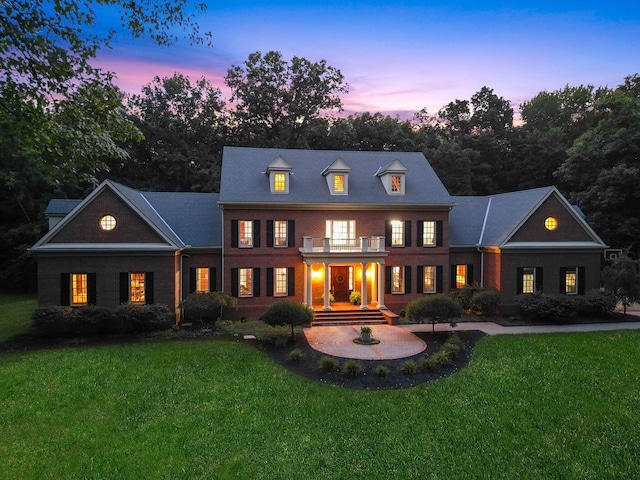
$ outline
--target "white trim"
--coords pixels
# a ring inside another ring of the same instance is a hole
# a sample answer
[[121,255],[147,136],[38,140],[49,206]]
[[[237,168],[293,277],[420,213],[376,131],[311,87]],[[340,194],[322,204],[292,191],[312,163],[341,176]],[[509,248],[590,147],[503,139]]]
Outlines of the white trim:
[[478,245],[482,245],[482,243],[489,214],[492,201],[492,197],[489,197],[489,198],[482,227],[481,232],[478,243]]

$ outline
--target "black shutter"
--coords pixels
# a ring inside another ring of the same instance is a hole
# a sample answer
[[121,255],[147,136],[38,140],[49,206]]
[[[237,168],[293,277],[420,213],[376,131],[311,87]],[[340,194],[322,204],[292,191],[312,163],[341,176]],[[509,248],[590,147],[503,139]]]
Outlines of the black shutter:
[[390,294],[391,292],[391,267],[389,266],[385,266],[385,293]]
[[385,226],[385,246],[390,247],[391,245],[391,240],[392,232],[391,221],[386,221]]
[[474,265],[472,264],[468,264],[467,267],[467,271],[466,282],[469,286],[470,285],[474,283]]
[[424,221],[417,221],[417,234],[416,238],[417,242],[416,244],[419,248],[420,247],[424,246],[423,236],[424,232]]
[[516,292],[518,295],[523,293],[523,273],[524,269],[522,267],[518,267],[517,270],[516,277]]
[[274,295],[274,268],[268,266],[267,271],[266,296],[271,297]]
[[[417,283],[417,293],[424,293],[424,266],[420,265],[418,266],[417,267],[417,273],[416,277]],[[423,222],[418,222],[418,226],[419,225]]]
[[288,220],[287,223],[288,247],[295,247],[295,221],[293,220]]
[[287,295],[290,296],[294,296],[295,294],[295,267],[288,267],[287,270]]
[[153,272],[145,272],[145,304],[154,304],[154,276]]
[[196,275],[196,268],[194,267],[189,269],[189,293],[192,293],[196,291],[197,284]]
[[559,289],[559,293],[562,294],[566,294],[566,274],[567,268],[565,267],[560,267]]
[[61,273],[60,284],[60,306],[70,306],[70,273]]
[[411,274],[412,268],[411,266],[405,266],[404,270],[405,278],[404,277],[405,283],[405,292],[406,294],[410,294],[412,289],[412,284],[411,280],[412,280]]
[[231,220],[231,247],[233,248],[237,248],[238,246],[239,229],[239,225],[238,220]]
[[436,246],[442,246],[443,244],[443,222],[441,221],[436,221]]
[[543,268],[541,267],[536,267],[535,270],[535,291],[541,292],[541,294],[544,290],[543,289]]
[[120,304],[126,303],[130,301],[129,294],[129,272],[120,272],[119,277],[119,296]]
[[253,230],[254,228],[253,237],[253,247],[260,247],[260,220],[254,220],[253,223]]
[[231,294],[232,296],[237,298],[239,295],[239,272],[238,268],[232,268],[231,271]]
[[267,233],[267,247],[273,247],[274,245],[274,220],[267,220],[266,235]]
[[578,290],[578,294],[582,295],[585,294],[585,287],[586,283],[585,272],[585,267],[577,267],[577,276]]
[[457,288],[456,277],[456,265],[451,265],[450,272],[450,287],[451,289],[455,289]]
[[436,293],[443,293],[443,266],[436,266]]
[[260,268],[253,268],[253,297],[260,297]]
[[209,273],[210,291],[215,292],[213,291],[218,291],[217,286],[217,268],[215,267],[210,267],[209,269]]
[[408,220],[404,222],[405,233],[404,231],[404,246],[406,247],[410,247],[411,245],[411,222],[412,221]]
[[97,281],[96,273],[88,273],[87,278],[88,304],[93,305],[97,304]]

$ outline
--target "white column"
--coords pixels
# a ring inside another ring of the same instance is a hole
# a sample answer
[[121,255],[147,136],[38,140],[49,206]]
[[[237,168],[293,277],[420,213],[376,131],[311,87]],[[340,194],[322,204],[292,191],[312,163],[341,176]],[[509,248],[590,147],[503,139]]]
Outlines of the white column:
[[312,290],[312,265],[305,262],[304,264],[305,270],[305,297],[304,301],[306,305],[311,309],[313,305]]
[[362,271],[361,294],[361,305],[360,309],[364,310],[368,310],[367,287],[367,262],[362,262]]
[[325,261],[324,266],[324,303],[323,310],[331,310],[330,303],[330,282],[329,263]]
[[378,309],[382,309],[386,310],[388,308],[384,305],[385,285],[385,270],[384,263],[380,262],[378,265],[379,274],[378,277]]

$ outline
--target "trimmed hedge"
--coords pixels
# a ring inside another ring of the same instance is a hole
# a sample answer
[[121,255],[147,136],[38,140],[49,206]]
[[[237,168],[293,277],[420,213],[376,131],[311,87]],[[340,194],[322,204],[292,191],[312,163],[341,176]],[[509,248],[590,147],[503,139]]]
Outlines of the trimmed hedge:
[[550,295],[539,293],[519,295],[515,297],[515,302],[522,316],[533,321],[560,321],[575,317],[607,316],[613,311],[616,305],[616,300],[611,292],[596,290],[587,291],[585,295],[576,296]]

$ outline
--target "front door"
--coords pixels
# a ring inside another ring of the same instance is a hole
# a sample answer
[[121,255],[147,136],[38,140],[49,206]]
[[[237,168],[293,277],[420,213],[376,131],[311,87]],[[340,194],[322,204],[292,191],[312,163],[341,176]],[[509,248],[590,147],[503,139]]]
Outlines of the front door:
[[336,302],[349,302],[349,266],[331,266],[332,278],[332,290]]

